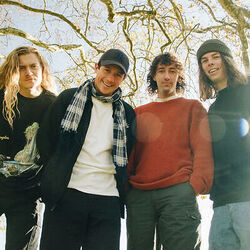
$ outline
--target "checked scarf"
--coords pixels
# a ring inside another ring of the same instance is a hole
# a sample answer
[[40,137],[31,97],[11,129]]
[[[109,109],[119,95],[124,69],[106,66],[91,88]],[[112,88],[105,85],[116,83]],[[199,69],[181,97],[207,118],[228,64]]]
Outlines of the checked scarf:
[[114,121],[113,130],[113,146],[112,155],[115,166],[122,167],[126,167],[127,163],[126,135],[126,131],[127,125],[125,115],[125,110],[121,98],[122,93],[120,87],[115,91],[112,96],[103,96],[98,94],[94,86],[94,79],[89,79],[82,85],[78,89],[75,93],[70,103],[62,120],[61,125],[62,130],[70,132],[71,131],[76,132],[82,116],[84,110],[85,104],[88,98],[89,93],[99,100],[105,103],[113,102],[113,117]]

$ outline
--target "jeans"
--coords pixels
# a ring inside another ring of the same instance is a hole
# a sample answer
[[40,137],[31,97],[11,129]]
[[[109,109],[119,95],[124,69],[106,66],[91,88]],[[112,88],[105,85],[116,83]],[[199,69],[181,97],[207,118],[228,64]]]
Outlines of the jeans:
[[209,237],[209,250],[250,250],[250,202],[240,202],[238,203],[233,203],[218,207],[214,208],[214,214],[212,219]]
[[132,188],[127,195],[127,223],[128,245],[128,250],[152,250],[154,246],[154,235],[156,230],[159,242],[163,247],[164,250],[186,250],[199,249],[200,244],[199,237],[200,214],[198,210],[195,193],[190,184],[186,182],[162,189],[156,190],[149,190],[145,191]]

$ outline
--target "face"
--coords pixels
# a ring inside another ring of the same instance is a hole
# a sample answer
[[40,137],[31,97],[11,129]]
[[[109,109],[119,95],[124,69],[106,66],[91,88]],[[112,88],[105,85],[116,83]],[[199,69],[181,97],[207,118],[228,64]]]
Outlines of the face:
[[166,65],[158,64],[155,75],[153,79],[157,82],[158,92],[158,97],[161,98],[165,98],[176,95],[176,87],[179,76],[178,70],[175,65]]
[[96,74],[95,83],[95,87],[98,93],[104,96],[111,96],[116,89],[120,86],[121,82],[125,79],[125,75],[123,71],[120,67],[115,65],[111,65],[103,66],[99,67],[98,64],[95,64],[95,70]]
[[20,93],[28,93],[34,91],[38,91],[41,89],[42,77],[42,67],[38,58],[36,54],[32,53],[28,54],[22,55],[19,56],[19,66],[20,80],[19,78]]
[[220,53],[218,52],[210,52],[205,54],[204,54],[201,59],[201,62],[202,68],[207,77],[213,82],[218,90],[223,89],[221,88],[226,87],[227,83],[227,78],[226,69],[224,64]]

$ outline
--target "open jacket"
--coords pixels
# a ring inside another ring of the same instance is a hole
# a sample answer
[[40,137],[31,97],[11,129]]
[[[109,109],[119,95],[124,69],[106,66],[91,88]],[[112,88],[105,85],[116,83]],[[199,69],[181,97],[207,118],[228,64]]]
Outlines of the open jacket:
[[[62,132],[60,124],[65,114],[67,108],[77,88],[73,88],[64,91],[60,94],[46,115],[44,120],[39,130],[37,138],[37,144],[41,159],[41,163],[44,165],[40,184],[42,195],[41,193],[42,199],[45,203],[47,207],[53,210],[58,202],[62,197],[67,187],[70,180],[73,167],[82,148],[89,125],[92,107],[93,105],[90,97],[88,98],[76,133],[70,132]],[[125,107],[126,119],[128,126],[126,130],[127,138],[127,153],[129,157],[135,138],[135,128],[136,126],[135,113],[133,109],[130,105],[123,101],[124,107]],[[126,168],[117,167],[115,176],[119,193],[121,208],[121,215],[123,216],[124,212],[125,194],[125,187],[127,179],[126,172]]]

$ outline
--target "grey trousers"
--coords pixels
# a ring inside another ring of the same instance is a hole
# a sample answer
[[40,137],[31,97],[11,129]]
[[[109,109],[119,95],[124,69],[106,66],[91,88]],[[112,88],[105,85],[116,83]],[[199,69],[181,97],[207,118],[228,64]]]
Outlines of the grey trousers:
[[193,189],[189,182],[186,182],[162,189],[146,191],[132,188],[128,191],[127,198],[127,222],[128,250],[152,250],[154,246],[155,231],[158,234],[160,244],[161,244],[164,250],[183,250],[200,249],[199,228],[201,217],[199,212],[195,194]]

